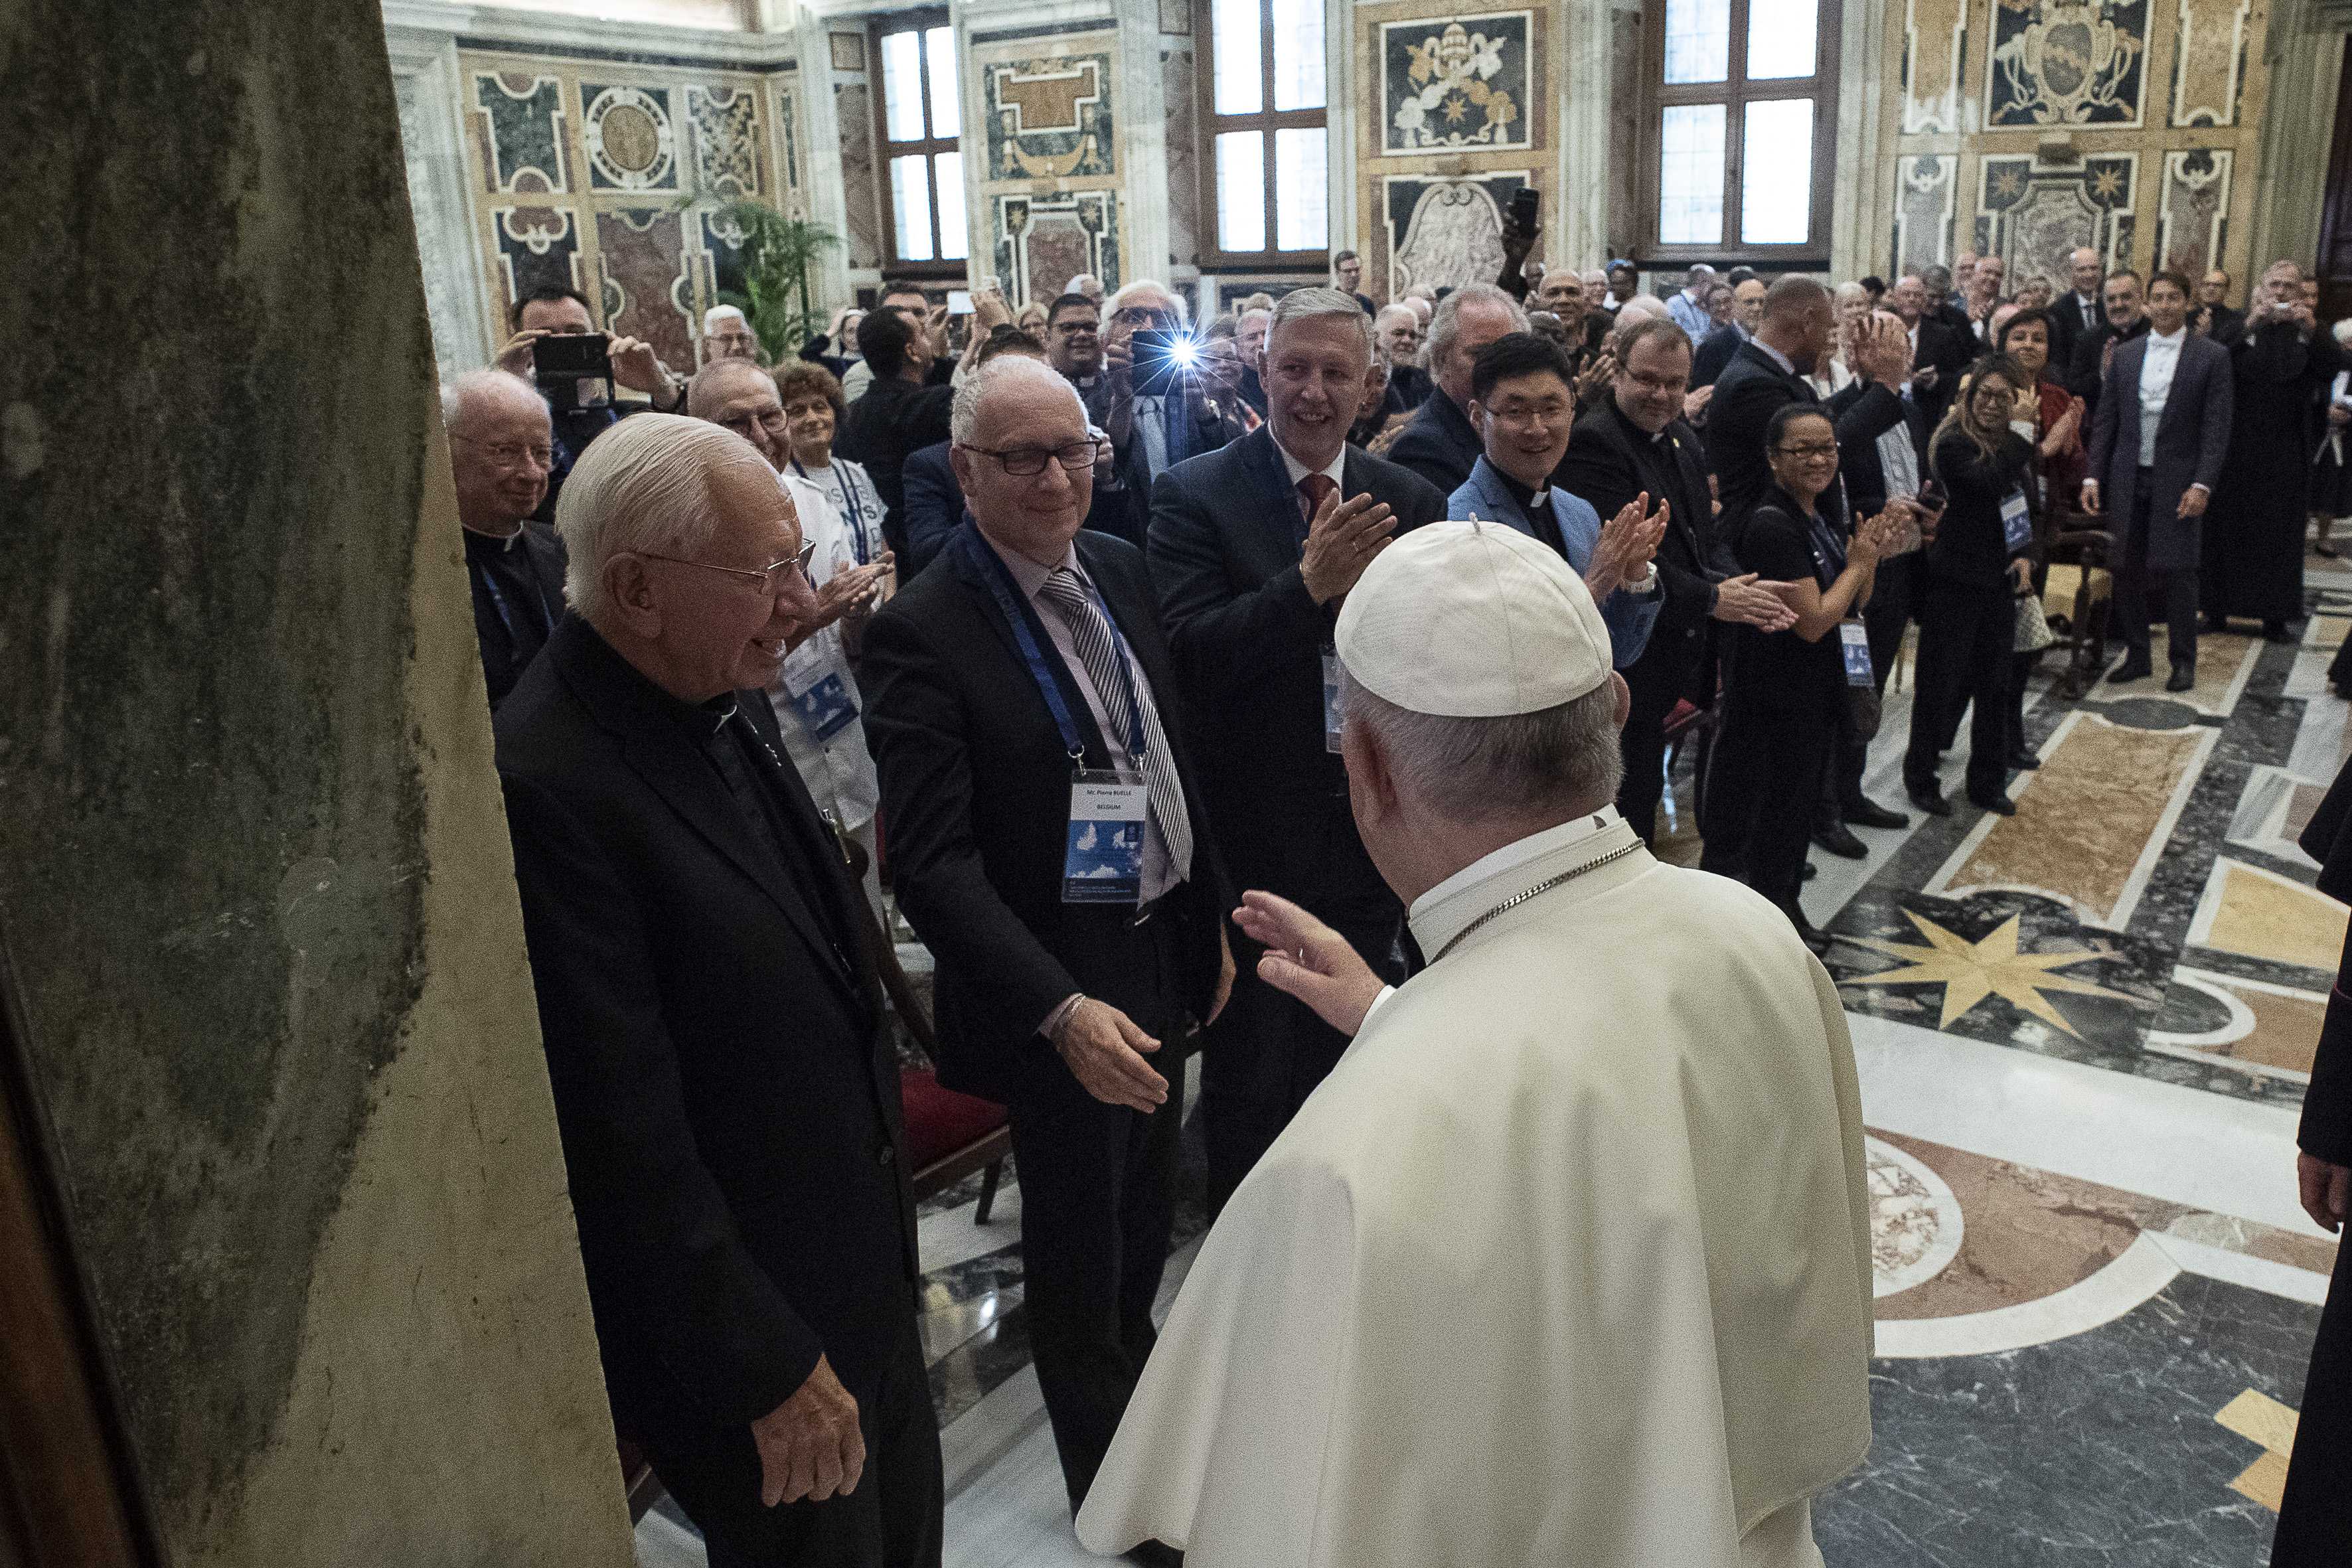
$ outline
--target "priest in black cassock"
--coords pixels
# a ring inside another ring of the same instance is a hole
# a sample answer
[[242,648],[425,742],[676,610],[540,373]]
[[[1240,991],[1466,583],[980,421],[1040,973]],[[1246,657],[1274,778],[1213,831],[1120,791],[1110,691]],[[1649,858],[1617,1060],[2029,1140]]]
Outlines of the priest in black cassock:
[[[2352,1249],[2341,1247],[2313,1351],[2270,1568],[2340,1568],[2352,1538]],[[2352,942],[2348,942],[2318,1043],[2299,1129],[2297,1177],[2303,1205],[2316,1224],[2336,1232],[2352,1214]],[[2323,864],[2316,886],[2333,898],[2352,900],[2352,763],[2340,773],[2299,840],[2302,848]]]
[[2303,272],[2293,261],[2278,261],[2266,269],[2244,318],[2221,339],[2230,350],[2233,370],[2234,417],[2231,446],[2204,527],[2200,584],[2207,629],[2219,631],[2231,616],[2259,619],[2269,640],[2286,640],[2286,623],[2305,616],[2302,567],[2309,490],[2311,409],[2343,357],[2300,297]]

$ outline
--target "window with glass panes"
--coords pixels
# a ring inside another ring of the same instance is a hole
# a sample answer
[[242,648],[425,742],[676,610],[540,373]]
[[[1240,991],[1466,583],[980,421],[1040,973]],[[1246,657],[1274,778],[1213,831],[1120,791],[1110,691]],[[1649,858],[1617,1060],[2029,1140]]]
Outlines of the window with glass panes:
[[1211,0],[1199,8],[1204,29],[1195,58],[1208,62],[1201,74],[1204,147],[1201,163],[1208,236],[1202,259],[1211,265],[1243,266],[1309,259],[1319,269],[1328,241],[1324,0]]
[[1647,0],[1642,195],[1643,259],[1667,261],[1737,257],[1792,261],[1827,257],[1836,122],[1836,51],[1840,0]]
[[893,269],[918,273],[959,274],[968,255],[968,232],[960,129],[960,83],[954,31],[943,12],[896,13],[875,23],[874,52],[880,79],[876,100],[884,176],[889,256]]

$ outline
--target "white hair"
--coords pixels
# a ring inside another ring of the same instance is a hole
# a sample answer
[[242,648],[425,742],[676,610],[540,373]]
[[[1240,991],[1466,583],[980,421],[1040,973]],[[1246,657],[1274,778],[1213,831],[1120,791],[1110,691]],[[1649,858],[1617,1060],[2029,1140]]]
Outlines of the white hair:
[[1618,312],[1617,321],[1621,328],[1632,321],[1645,317],[1671,318],[1664,301],[1653,294],[1638,293],[1622,303]]
[[775,474],[749,441],[714,424],[683,416],[645,413],[620,421],[597,437],[575,462],[562,490],[554,522],[569,553],[564,596],[572,608],[593,625],[607,610],[603,570],[614,556],[625,552],[692,554],[705,546],[720,521],[712,478],[731,466],[750,465],[772,485]]
[[1373,355],[1372,319],[1365,314],[1361,307],[1350,295],[1325,286],[1295,289],[1283,296],[1273,308],[1266,337],[1269,352],[1275,336],[1287,325],[1310,318],[1337,317],[1351,321],[1368,363]]
[[1114,315],[1133,300],[1147,291],[1165,297],[1171,302],[1174,313],[1180,324],[1189,320],[1183,298],[1165,284],[1152,279],[1138,279],[1122,287],[1103,302],[1102,310],[1105,316]]
[[1392,303],[1381,308],[1371,321],[1376,331],[1382,322],[1393,317],[1401,317],[1412,322],[1416,331],[1421,327],[1419,314],[1408,306],[1401,303]]
[[1082,273],[1072,277],[1066,285],[1064,293],[1099,293],[1102,288],[1100,279],[1090,274]]
[[1347,724],[1362,726],[1377,740],[1391,772],[1407,793],[1449,821],[1475,823],[1512,817],[1535,810],[1589,811],[1614,800],[1623,774],[1613,682],[1605,679],[1591,691],[1559,705],[1527,713],[1484,719],[1431,715],[1401,708],[1369,691],[1341,664],[1341,707]]
[[503,369],[488,368],[462,373],[439,388],[444,431],[453,429],[464,422],[467,412],[483,401],[512,399],[520,393],[545,410],[545,401],[532,383]]
[[2330,328],[2331,335],[2339,347],[2352,348],[2352,316],[2336,321]]
[[1867,299],[1867,292],[1858,281],[1847,281],[1837,284],[1833,292],[1833,300],[1842,305],[1855,299]]
[[715,324],[721,321],[730,321],[744,322],[748,328],[748,321],[741,309],[724,304],[712,307],[706,310],[702,320],[702,331],[706,336],[711,332]]
[[740,358],[723,358],[711,361],[696,373],[688,382],[685,406],[688,413],[697,419],[709,419],[710,406],[721,396],[720,384],[740,376],[755,377],[765,383],[771,391],[774,390],[773,375],[752,361]]
[[1086,418],[1083,400],[1070,383],[1045,362],[1025,354],[1008,353],[994,358],[965,375],[956,385],[950,414],[951,439],[958,445],[970,446],[978,426],[982,403],[989,393],[1009,379],[1057,387],[1077,404],[1082,424]]
[[1427,336],[1426,363],[1434,371],[1447,363],[1459,334],[1459,313],[1468,304],[1497,304],[1507,310],[1512,332],[1527,332],[1530,328],[1525,309],[1501,288],[1490,283],[1473,283],[1455,289],[1438,303]]

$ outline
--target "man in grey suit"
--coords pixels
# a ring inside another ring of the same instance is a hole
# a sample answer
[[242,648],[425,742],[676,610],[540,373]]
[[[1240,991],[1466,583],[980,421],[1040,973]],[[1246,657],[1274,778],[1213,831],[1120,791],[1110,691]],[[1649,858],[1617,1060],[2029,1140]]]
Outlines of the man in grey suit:
[[2233,396],[2228,353],[2221,345],[2186,331],[2191,286],[2178,273],[2160,273],[2151,279],[2147,297],[2148,331],[2116,346],[2104,375],[2081,498],[2085,512],[2105,515],[2117,537],[2113,605],[2116,623],[2127,654],[2106,679],[2119,685],[2151,674],[2147,583],[2151,573],[2163,576],[2171,669],[2167,690],[2184,691],[2194,683],[2201,520],[2228,450]]

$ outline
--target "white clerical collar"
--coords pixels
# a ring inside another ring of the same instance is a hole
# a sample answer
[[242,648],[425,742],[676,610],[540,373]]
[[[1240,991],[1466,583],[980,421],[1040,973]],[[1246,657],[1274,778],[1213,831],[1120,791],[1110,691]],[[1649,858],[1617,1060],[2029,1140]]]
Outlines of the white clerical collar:
[[1276,440],[1277,452],[1281,455],[1291,487],[1295,489],[1300,481],[1313,472],[1320,472],[1344,491],[1342,474],[1346,457],[1345,445],[1328,464],[1319,470],[1311,470],[1298,461]]
[[1488,854],[1459,870],[1415,900],[1408,912],[1409,925],[1424,955],[1439,952],[1473,922],[1488,913],[1497,900],[1498,884],[1531,863],[1560,856],[1612,829],[1631,833],[1613,804],[1526,837]]

